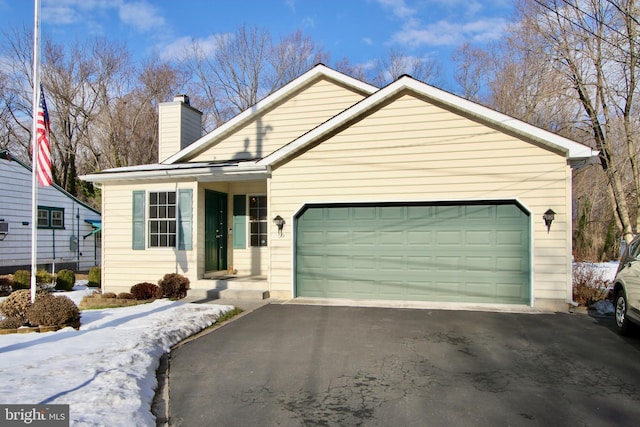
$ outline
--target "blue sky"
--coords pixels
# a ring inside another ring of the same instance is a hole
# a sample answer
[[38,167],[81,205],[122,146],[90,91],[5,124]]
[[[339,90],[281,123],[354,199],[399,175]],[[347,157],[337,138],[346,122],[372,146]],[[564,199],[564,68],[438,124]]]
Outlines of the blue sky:
[[[276,37],[292,33],[299,29],[309,36],[331,54],[330,65],[346,56],[352,64],[370,64],[374,58],[385,57],[390,48],[399,49],[410,55],[433,55],[443,66],[444,87],[452,89],[451,55],[459,45],[466,41],[478,44],[502,39],[506,25],[512,20],[515,0],[164,0],[42,0],[42,34],[58,42],[66,43],[92,36],[98,36],[125,42],[137,58],[158,54],[166,58],[180,53],[185,45],[195,39],[205,43],[212,42],[214,34],[234,31],[242,24],[264,26]],[[4,30],[12,26],[33,26],[33,0],[0,0],[0,24]]]

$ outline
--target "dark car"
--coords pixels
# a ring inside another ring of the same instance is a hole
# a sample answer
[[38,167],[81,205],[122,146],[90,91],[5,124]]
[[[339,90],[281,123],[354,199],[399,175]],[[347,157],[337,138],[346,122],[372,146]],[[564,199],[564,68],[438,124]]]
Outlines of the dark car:
[[614,282],[613,295],[613,299],[615,310],[615,318],[617,327],[620,334],[624,335],[629,333],[633,324],[640,324],[640,234],[628,245],[621,257],[619,265]]

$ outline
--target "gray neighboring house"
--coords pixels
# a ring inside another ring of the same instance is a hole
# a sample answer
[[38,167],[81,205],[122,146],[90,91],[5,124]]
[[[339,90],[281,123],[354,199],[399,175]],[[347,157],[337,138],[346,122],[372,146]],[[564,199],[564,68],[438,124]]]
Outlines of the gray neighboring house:
[[[101,213],[82,202],[55,184],[48,187],[38,187],[38,219],[37,260],[38,268],[58,271],[65,268],[77,271],[87,271],[93,266],[101,264]],[[10,274],[19,269],[31,270],[32,199],[32,170],[28,165],[12,157],[8,151],[0,149],[0,274]]]

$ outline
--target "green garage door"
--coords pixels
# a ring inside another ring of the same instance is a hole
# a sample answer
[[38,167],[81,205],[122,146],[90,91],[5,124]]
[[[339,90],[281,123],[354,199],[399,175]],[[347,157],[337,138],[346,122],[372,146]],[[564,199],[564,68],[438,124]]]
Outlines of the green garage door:
[[411,204],[307,206],[299,215],[296,222],[296,296],[331,298],[530,304],[529,216],[515,203],[474,203],[470,204]]

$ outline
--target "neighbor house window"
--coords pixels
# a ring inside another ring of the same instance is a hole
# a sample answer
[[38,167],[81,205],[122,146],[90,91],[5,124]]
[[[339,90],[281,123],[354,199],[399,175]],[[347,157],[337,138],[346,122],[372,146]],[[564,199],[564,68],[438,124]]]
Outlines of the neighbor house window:
[[266,196],[249,196],[249,213],[250,235],[250,246],[254,247],[267,246],[267,200]]
[[177,238],[177,215],[176,192],[149,192],[149,247],[175,247]]
[[38,228],[60,229],[64,229],[64,209],[62,208],[44,207],[40,206],[38,207],[37,222]]

